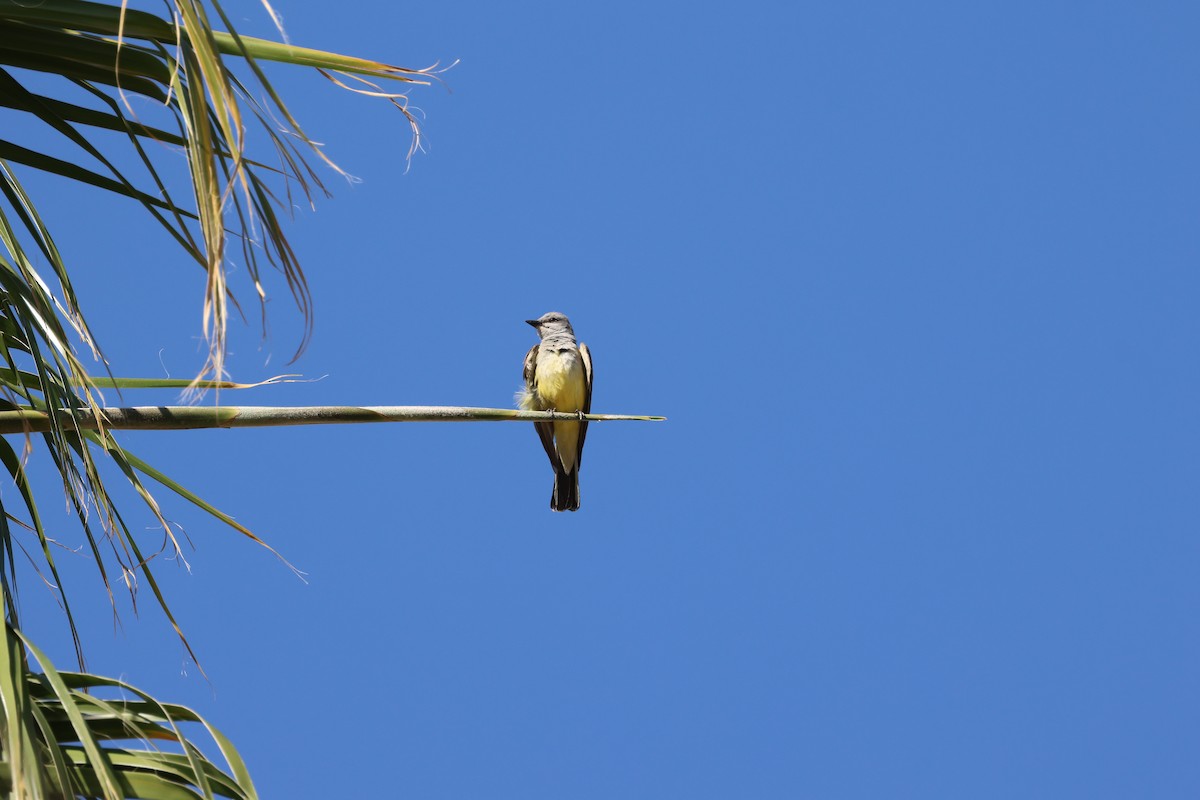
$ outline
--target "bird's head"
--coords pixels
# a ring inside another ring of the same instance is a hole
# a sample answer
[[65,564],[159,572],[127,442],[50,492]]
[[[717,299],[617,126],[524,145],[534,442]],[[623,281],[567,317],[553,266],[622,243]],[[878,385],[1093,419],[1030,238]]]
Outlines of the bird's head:
[[543,339],[550,335],[560,332],[566,332],[573,335],[573,330],[567,316],[559,312],[553,311],[545,314],[537,319],[525,321],[535,328]]

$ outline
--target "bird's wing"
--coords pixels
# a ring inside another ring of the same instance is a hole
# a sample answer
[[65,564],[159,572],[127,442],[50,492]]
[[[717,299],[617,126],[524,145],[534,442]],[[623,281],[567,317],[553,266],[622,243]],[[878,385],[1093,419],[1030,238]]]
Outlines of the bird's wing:
[[[535,344],[528,352],[525,358],[523,370],[524,382],[531,399],[531,406],[535,406],[537,401],[536,382],[536,365],[539,345]],[[553,468],[557,471],[560,467],[560,462],[554,444],[552,422],[534,422],[535,429]],[[534,408],[530,410],[543,410]]]
[[[585,398],[582,410],[586,415],[591,413],[593,381],[593,369],[590,351],[586,345],[580,343],[579,350],[584,365],[586,388]],[[576,464],[581,465],[582,451],[586,435],[588,423],[584,420],[580,425],[577,449]]]
[[535,391],[536,376],[536,365],[538,352],[540,345],[535,343],[528,352],[524,360],[523,369],[523,378],[527,392],[532,393]]

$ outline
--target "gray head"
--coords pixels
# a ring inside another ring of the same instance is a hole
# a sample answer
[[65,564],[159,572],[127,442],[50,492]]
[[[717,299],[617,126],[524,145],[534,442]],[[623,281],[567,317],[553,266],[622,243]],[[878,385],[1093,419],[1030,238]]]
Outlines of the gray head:
[[567,317],[560,312],[552,311],[535,320],[526,320],[527,324],[536,328],[541,339],[564,333],[574,337],[573,329]]

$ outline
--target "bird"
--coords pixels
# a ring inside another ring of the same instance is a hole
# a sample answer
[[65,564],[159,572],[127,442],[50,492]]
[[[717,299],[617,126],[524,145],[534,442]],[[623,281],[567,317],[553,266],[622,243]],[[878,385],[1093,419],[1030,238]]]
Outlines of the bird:
[[[566,316],[559,312],[548,312],[537,319],[525,321],[537,330],[540,340],[527,353],[523,366],[524,388],[515,395],[521,409],[586,414],[591,410],[593,375],[591,355],[587,345],[578,344],[571,324]],[[582,419],[578,421],[541,421],[533,423],[555,473],[555,481],[549,507],[555,511],[576,511],[579,507],[578,476],[588,423]]]

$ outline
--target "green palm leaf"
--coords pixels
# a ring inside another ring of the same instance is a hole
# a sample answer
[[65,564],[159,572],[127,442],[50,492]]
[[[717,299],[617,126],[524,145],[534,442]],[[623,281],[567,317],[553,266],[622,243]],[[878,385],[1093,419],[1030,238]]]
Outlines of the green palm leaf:
[[[191,711],[156,700],[117,680],[57,670],[19,629],[15,554],[23,549],[59,597],[83,665],[83,650],[55,557],[55,532],[47,529],[26,465],[28,450],[41,446],[57,469],[101,579],[112,599],[116,583],[148,585],[160,609],[184,638],[149,565],[155,556],[134,537],[101,474],[102,461],[111,461],[165,532],[168,548],[181,548],[148,485],[167,487],[247,537],[262,542],[243,526],[122,447],[102,411],[101,388],[130,391],[142,388],[239,389],[224,375],[225,329],[237,299],[226,277],[228,248],[237,247],[254,295],[262,303],[277,272],[306,319],[302,348],[311,329],[311,301],[303,272],[282,228],[278,205],[326,191],[309,159],[337,168],[305,133],[261,70],[264,60],[307,67],[344,86],[354,79],[398,108],[418,141],[419,132],[402,92],[382,90],[385,82],[404,88],[432,81],[431,71],[413,69],[238,35],[217,2],[169,0],[163,15],[112,4],[65,0],[0,0],[0,110],[22,116],[41,129],[27,139],[6,132],[0,140],[0,413],[16,413],[21,420],[11,436],[0,438],[0,467],[16,491],[0,494],[0,599],[5,625],[0,637],[0,789],[15,797],[255,797],[245,766],[227,740]],[[171,234],[186,262],[202,267],[205,279],[204,330],[210,342],[207,362],[194,381],[92,377],[77,349],[103,360],[71,284],[70,271],[38,206],[19,179],[22,170],[36,170],[121,198]],[[174,186],[160,160],[182,150],[188,166],[188,185]],[[209,735],[225,760],[218,768],[189,737],[197,725]],[[270,159],[252,158],[245,150],[248,139],[265,140]],[[147,101],[131,111],[133,96]]]
[[[248,800],[257,796],[243,760],[225,735],[189,708],[161,702],[123,681],[79,672],[61,672],[17,629],[7,625],[0,639],[0,747],[0,789],[15,797],[97,797],[113,800],[124,798],[234,798]],[[210,760],[196,742],[191,729],[196,726],[210,737],[226,763],[223,767]],[[28,655],[36,662],[37,670],[28,663]],[[164,745],[180,752],[163,751]]]

